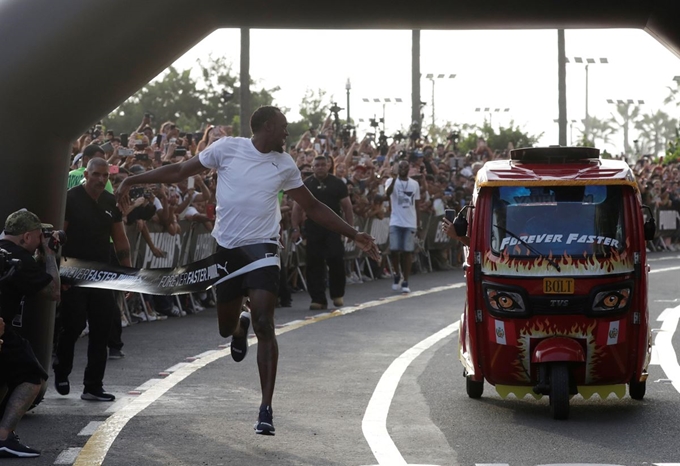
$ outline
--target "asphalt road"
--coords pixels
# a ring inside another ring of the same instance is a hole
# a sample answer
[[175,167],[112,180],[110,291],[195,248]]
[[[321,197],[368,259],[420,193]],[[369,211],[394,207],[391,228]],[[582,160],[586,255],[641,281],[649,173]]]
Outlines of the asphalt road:
[[[275,437],[256,436],[253,430],[260,398],[255,341],[243,363],[234,363],[218,334],[214,309],[182,318],[134,325],[124,330],[125,359],[109,361],[104,385],[120,399],[113,404],[80,401],[79,394],[87,339],[79,340],[70,396],[62,397],[50,387],[43,402],[23,419],[18,432],[26,443],[42,450],[42,457],[19,461],[26,466],[60,464],[93,465],[243,465],[464,465],[487,464],[527,465],[579,463],[633,465],[680,462],[680,373],[674,387],[659,362],[670,372],[678,365],[675,354],[654,357],[644,401],[574,397],[569,421],[555,421],[550,417],[547,398],[502,399],[488,383],[480,400],[468,399],[457,353],[457,326],[464,300],[462,270],[415,275],[409,283],[413,292],[408,298],[392,292],[389,279],[348,286],[343,310],[314,318],[306,293],[295,294],[292,308],[277,309],[280,361],[274,404]],[[670,322],[680,314],[680,255],[676,253],[652,253],[650,258],[650,320],[652,329],[660,329],[664,322],[656,321],[665,309],[679,308],[663,314]],[[680,337],[666,328],[658,333],[671,334],[674,351],[680,350]]]

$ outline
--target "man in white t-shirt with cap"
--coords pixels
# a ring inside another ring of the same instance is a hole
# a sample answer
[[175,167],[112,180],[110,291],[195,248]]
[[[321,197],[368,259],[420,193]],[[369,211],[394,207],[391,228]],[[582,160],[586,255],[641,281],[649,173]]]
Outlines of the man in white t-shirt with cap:
[[251,117],[252,138],[223,137],[209,146],[197,156],[181,163],[168,165],[124,180],[117,192],[119,202],[125,205],[129,188],[136,184],[163,183],[175,183],[209,169],[218,170],[216,222],[212,233],[219,245],[216,256],[225,262],[221,269],[227,269],[227,279],[217,285],[218,302],[217,307],[219,331],[223,337],[232,336],[231,350],[232,358],[238,362],[245,357],[248,347],[247,340],[251,317],[248,312],[240,312],[244,296],[249,296],[254,330],[258,340],[257,359],[262,389],[262,397],[259,416],[255,428],[257,434],[274,435],[271,405],[277,369],[278,349],[275,333],[274,312],[277,302],[280,263],[278,255],[280,211],[277,193],[283,190],[306,211],[307,217],[322,226],[352,239],[366,254],[379,261],[379,251],[373,238],[368,234],[358,232],[324,204],[318,201],[302,183],[300,172],[291,156],[284,152],[287,135],[287,120],[277,107],[265,106],[256,110]]

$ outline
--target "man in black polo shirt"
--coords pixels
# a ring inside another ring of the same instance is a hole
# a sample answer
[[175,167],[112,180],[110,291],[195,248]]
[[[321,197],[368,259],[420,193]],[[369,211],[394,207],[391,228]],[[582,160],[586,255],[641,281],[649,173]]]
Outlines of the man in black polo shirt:
[[[344,245],[340,235],[321,226],[307,218],[304,224],[305,234],[307,240],[306,259],[307,285],[311,300],[310,310],[321,310],[327,308],[326,289],[326,268],[328,268],[329,293],[334,305],[338,307],[342,306],[345,289]],[[306,179],[304,183],[312,194],[320,201],[344,219],[348,224],[353,225],[353,213],[347,187],[344,182],[333,175],[329,174],[328,163],[325,156],[317,156],[313,162],[312,168],[314,175]],[[293,211],[293,241],[297,241],[300,235],[299,228],[302,221],[302,208],[296,204]]]
[[[39,393],[43,382],[47,380],[48,375],[37,359],[28,341],[20,335],[20,329],[23,325],[23,310],[26,297],[37,296],[53,301],[59,301],[60,280],[54,253],[48,246],[48,240],[43,237],[42,224],[36,215],[25,210],[20,210],[10,215],[5,222],[4,233],[0,243],[6,261],[0,282],[0,386],[7,385],[6,406],[0,424],[0,457],[21,458],[40,456],[40,452],[20,443],[14,430]],[[20,260],[20,266],[11,265],[8,260]],[[33,255],[37,251],[36,261]]]
[[[114,319],[121,319],[111,290],[72,287],[63,291],[60,314],[61,319],[56,356],[53,365],[55,376],[55,389],[64,396],[70,392],[69,376],[72,370],[75,344],[88,321],[89,324],[88,360],[84,375],[84,390],[80,399],[94,401],[113,401],[115,396],[102,390],[107,358],[107,343]],[[88,164],[85,174],[85,184],[74,187],[67,192],[67,197],[64,227],[69,239],[62,252],[66,262],[71,258],[108,263],[110,258],[109,237],[113,240],[117,259],[122,266],[130,267],[130,248],[122,221],[122,215],[116,204],[115,197],[104,190],[109,177],[109,166],[103,158],[93,158]]]

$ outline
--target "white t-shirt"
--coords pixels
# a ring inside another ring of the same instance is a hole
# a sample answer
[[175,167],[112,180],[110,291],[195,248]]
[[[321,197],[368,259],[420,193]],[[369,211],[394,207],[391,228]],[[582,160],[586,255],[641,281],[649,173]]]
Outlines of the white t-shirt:
[[395,186],[390,196],[391,206],[390,226],[395,226],[407,228],[417,228],[417,223],[416,200],[420,200],[420,187],[418,182],[410,178],[406,181],[396,178],[388,178],[385,184],[386,191],[392,183],[396,182]]
[[199,160],[206,168],[214,168],[218,170],[216,220],[212,234],[220,246],[229,249],[256,243],[278,243],[279,225],[281,218],[278,195],[281,190],[286,191],[303,186],[300,172],[291,156],[287,153],[272,152],[264,154],[257,150],[250,139],[238,137],[224,137],[215,142],[199,154]]

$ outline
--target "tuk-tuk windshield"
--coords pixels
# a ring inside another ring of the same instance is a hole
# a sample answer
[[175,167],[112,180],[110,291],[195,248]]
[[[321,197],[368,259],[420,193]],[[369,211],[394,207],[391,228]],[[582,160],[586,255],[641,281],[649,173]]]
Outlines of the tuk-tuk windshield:
[[583,186],[547,186],[535,187],[511,186],[494,188],[491,229],[491,248],[493,252],[510,256],[532,257],[545,256],[560,256],[609,255],[614,251],[621,252],[625,246],[622,186],[587,185]]

